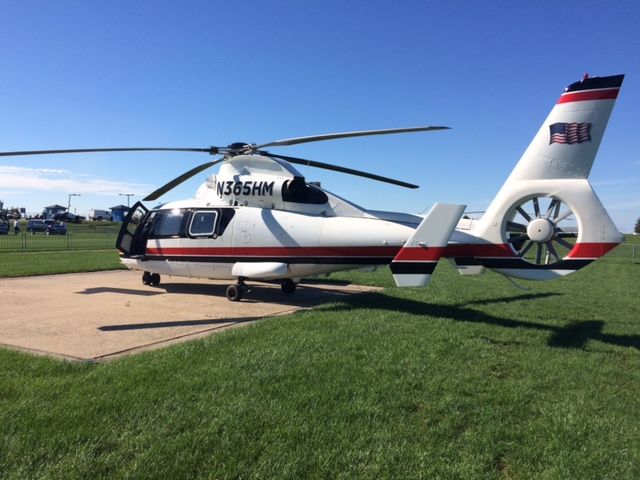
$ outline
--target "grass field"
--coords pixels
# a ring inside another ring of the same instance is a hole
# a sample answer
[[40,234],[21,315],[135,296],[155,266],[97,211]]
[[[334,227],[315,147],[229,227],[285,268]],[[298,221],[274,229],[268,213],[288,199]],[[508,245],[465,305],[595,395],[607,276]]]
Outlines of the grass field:
[[[627,261],[603,260],[567,278],[545,283],[523,283],[528,290],[519,290],[498,274],[463,279],[443,261],[428,289],[396,289],[387,268],[372,274],[356,272],[334,276],[387,287],[383,292],[359,295],[306,312],[270,320],[200,340],[99,365],[71,363],[0,349],[0,478],[523,478],[640,479],[640,300],[638,296],[640,265]],[[118,260],[112,250],[88,263],[90,268]],[[86,252],[67,252],[76,266]],[[4,272],[10,254],[1,255]],[[22,254],[21,265],[33,263]]]

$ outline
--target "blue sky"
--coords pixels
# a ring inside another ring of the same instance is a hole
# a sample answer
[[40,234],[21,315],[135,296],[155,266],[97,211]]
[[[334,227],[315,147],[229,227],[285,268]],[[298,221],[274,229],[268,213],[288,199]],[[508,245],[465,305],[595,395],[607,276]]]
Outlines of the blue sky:
[[[437,202],[467,203],[472,211],[486,208],[565,87],[588,71],[591,75],[627,74],[590,178],[595,189],[621,230],[630,231],[640,214],[640,56],[640,3],[635,1],[440,2],[422,1],[223,1],[49,2],[24,0],[3,2],[0,33],[0,105],[0,150],[144,146],[204,147],[241,141],[261,143],[276,139],[341,131],[425,125],[449,125],[452,131],[342,140],[272,150],[279,153],[338,164],[416,183],[422,188],[410,190],[301,166],[307,180],[319,180],[328,189],[368,208],[418,212]],[[127,202],[119,193],[136,193],[134,200],[208,158],[202,154],[157,153],[0,157],[0,200],[35,213],[55,202],[66,206],[69,193],[82,193],[72,199],[72,209],[79,213]],[[162,201],[191,197],[206,175],[202,174],[166,195]]]

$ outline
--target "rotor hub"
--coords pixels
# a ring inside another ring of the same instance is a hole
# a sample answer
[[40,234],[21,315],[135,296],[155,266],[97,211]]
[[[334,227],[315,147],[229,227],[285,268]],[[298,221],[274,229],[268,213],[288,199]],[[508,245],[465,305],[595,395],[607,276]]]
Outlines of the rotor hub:
[[235,152],[243,152],[251,147],[251,145],[245,142],[235,142],[227,146],[230,151]]
[[545,218],[535,218],[528,224],[527,229],[527,234],[530,239],[535,242],[542,243],[547,242],[552,239],[555,232],[554,224],[549,220]]

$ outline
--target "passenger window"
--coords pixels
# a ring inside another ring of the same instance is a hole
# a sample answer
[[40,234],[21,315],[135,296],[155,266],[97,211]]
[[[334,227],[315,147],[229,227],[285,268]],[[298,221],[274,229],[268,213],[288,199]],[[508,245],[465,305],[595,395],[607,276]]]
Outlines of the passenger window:
[[215,231],[215,227],[217,216],[217,212],[213,211],[197,211],[193,214],[189,230],[189,234],[192,236],[212,236]]

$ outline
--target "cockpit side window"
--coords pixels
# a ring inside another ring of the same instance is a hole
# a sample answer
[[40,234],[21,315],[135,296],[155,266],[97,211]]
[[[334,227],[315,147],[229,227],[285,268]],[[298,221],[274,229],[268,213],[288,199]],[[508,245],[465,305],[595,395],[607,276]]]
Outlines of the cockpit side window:
[[179,209],[173,209],[171,210],[161,210],[157,212],[151,229],[150,236],[152,238],[158,238],[177,237],[181,236],[183,220],[185,216],[185,210]]
[[192,216],[189,228],[189,235],[197,237],[209,237],[214,235],[215,231],[217,217],[218,215],[216,211],[195,211]]

